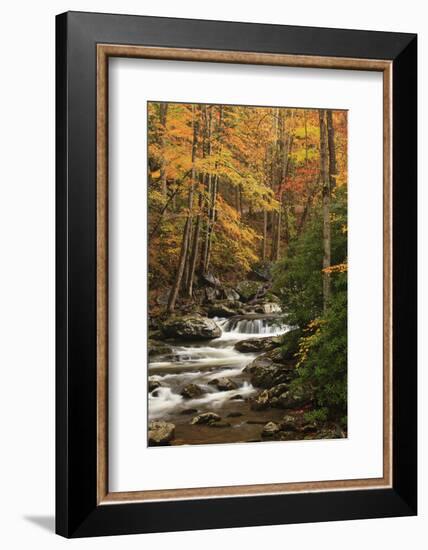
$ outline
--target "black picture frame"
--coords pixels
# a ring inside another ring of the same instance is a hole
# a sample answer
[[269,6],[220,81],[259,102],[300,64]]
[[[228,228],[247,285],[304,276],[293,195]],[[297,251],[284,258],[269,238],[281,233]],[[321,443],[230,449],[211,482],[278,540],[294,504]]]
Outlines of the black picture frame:
[[[56,337],[56,533],[66,537],[76,537],[311,522],[415,515],[417,511],[417,286],[417,206],[416,172],[417,160],[417,35],[393,33],[120,15],[69,12],[57,16],[56,21]],[[96,47],[98,43],[320,56],[389,60],[393,62],[393,108],[392,112],[393,148],[392,240],[393,262],[393,481],[391,488],[180,500],[97,505],[97,436],[96,315],[96,160]]]

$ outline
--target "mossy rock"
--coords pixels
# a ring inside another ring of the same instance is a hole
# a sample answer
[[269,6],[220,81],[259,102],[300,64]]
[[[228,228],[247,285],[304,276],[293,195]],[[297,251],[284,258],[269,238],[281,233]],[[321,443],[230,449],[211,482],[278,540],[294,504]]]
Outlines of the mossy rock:
[[160,341],[149,339],[148,342],[148,354],[150,358],[157,356],[170,354],[172,352],[172,348],[168,345]]
[[263,285],[256,281],[251,281],[245,280],[238,283],[236,289],[242,301],[246,302],[254,298],[261,289]]
[[163,335],[167,338],[190,340],[207,340],[221,337],[222,332],[219,326],[211,319],[195,314],[196,315],[175,316],[168,319],[163,325],[162,329]]

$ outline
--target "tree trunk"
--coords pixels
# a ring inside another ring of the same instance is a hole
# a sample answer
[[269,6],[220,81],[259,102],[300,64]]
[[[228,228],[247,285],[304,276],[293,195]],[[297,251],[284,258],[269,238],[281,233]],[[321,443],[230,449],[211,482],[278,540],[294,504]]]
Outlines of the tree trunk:
[[331,287],[330,274],[325,270],[331,267],[331,238],[330,215],[330,186],[328,164],[328,140],[326,120],[326,110],[319,110],[320,132],[320,177],[322,188],[323,232],[323,303],[324,313],[327,309],[330,301],[331,293]]
[[[206,259],[207,255],[209,235],[210,231],[210,225],[212,205],[212,171],[211,168],[207,178],[207,187],[206,191],[207,197],[207,217],[206,221],[205,232],[201,254],[199,270],[203,274],[205,271]],[[213,107],[211,107],[209,112],[208,121],[208,148],[207,153],[210,158],[212,154],[212,111]]]
[[307,114],[305,109],[304,111],[304,122],[305,142],[305,166],[307,169],[308,165],[308,141],[307,122]]
[[166,165],[165,151],[166,137],[166,123],[167,119],[168,103],[160,103],[160,126],[161,130],[160,143],[161,151],[160,174],[160,178],[162,193],[165,198],[167,198],[167,192]]
[[204,268],[204,273],[208,272],[210,261],[211,252],[212,244],[212,239],[214,232],[217,213],[216,206],[218,189],[219,181],[218,175],[216,175],[214,179],[213,190],[213,194],[211,214],[210,227],[207,250],[206,255],[206,262]]
[[280,134],[279,139],[281,156],[278,168],[279,175],[278,178],[278,191],[279,209],[276,215],[275,246],[274,244],[272,259],[278,261],[281,255],[281,234],[283,219],[285,223],[285,236],[288,243],[288,216],[283,204],[285,196],[285,192],[283,192],[282,187],[285,183],[286,179],[288,175],[290,156],[293,141],[293,137],[290,132],[286,133],[285,118],[283,113],[280,120]]
[[[275,184],[280,185],[278,172],[279,162],[279,150],[280,146],[279,141],[280,141],[279,134],[279,109],[275,109],[274,114],[274,132],[275,138],[272,155],[271,175],[272,187],[275,193]],[[276,250],[278,223],[279,213],[273,212],[272,213],[271,257],[271,261],[275,261],[277,252]]]
[[188,212],[183,231],[183,235],[180,252],[179,262],[174,283],[169,296],[167,309],[169,313],[174,311],[183,277],[184,270],[189,249],[190,239],[190,232],[192,224],[193,197],[196,175],[195,163],[198,137],[199,125],[197,120],[194,106],[192,106],[192,112],[193,118],[192,122],[193,126],[193,132],[191,158],[192,164],[191,181],[188,198]]
[[191,298],[193,293],[193,289],[194,277],[195,271],[199,248],[200,233],[201,219],[201,212],[203,201],[203,197],[201,192],[199,193],[198,208],[198,213],[196,218],[196,222],[193,235],[193,241],[191,249],[191,253],[189,257],[189,270],[187,286],[186,293]]
[[262,253],[262,259],[264,262],[267,258],[267,235],[268,215],[266,210],[263,210],[263,232]]
[[335,133],[332,114],[332,110],[328,110],[327,113],[328,144],[329,156],[329,171],[330,193],[334,189],[336,185],[337,165],[336,161],[335,138]]
[[[211,193],[209,195],[209,199],[210,203],[208,209],[208,216],[205,239],[201,260],[201,273],[207,273],[209,266],[210,260],[212,239],[214,231],[214,227],[216,215],[216,205],[219,181],[218,180],[218,174],[215,174],[213,179],[210,174]],[[218,154],[221,155],[221,138],[223,118],[223,106],[219,106],[219,111],[217,129]],[[212,146],[211,131],[210,134],[210,139],[209,141],[210,155],[212,150]]]

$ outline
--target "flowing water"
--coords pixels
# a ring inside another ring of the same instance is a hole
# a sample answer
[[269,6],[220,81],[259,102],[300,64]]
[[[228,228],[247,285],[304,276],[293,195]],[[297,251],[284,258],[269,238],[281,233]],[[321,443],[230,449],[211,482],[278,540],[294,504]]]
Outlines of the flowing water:
[[[243,369],[248,364],[253,361],[257,354],[241,353],[234,349],[236,342],[251,338],[269,337],[285,333],[290,327],[279,324],[273,315],[248,315],[234,317],[230,319],[214,319],[222,330],[222,337],[204,343],[196,342],[177,343],[172,346],[172,353],[165,357],[160,356],[149,364],[149,380],[160,382],[161,386],[149,393],[149,420],[161,419],[173,422],[183,439],[180,443],[197,443],[210,442],[204,440],[206,427],[189,426],[189,419],[196,414],[209,411],[215,412],[223,417],[232,411],[239,416],[248,417],[248,403],[244,400],[256,392]],[[184,398],[180,394],[184,386],[191,383],[196,384],[201,387],[204,393],[199,397],[191,399]],[[234,382],[237,388],[221,392],[209,382],[220,378],[227,378]],[[234,427],[242,426],[242,419],[238,424],[235,420]],[[237,440],[250,436],[246,433],[242,437],[238,435]],[[197,439],[193,441],[191,428]],[[212,440],[212,428],[209,436]],[[229,434],[228,440],[234,440]]]

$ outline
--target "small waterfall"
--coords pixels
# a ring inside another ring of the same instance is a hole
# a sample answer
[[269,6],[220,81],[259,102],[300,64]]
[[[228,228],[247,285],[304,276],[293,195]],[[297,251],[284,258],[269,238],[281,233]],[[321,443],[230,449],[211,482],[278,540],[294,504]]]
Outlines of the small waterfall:
[[[272,314],[246,314],[228,318],[213,318],[223,331],[221,337],[210,341],[172,347],[172,357],[159,357],[156,361],[151,360],[149,366],[150,380],[161,384],[149,394],[148,411],[150,419],[172,418],[175,423],[185,409],[193,409],[203,411],[220,409],[232,399],[238,397],[242,399],[250,396],[257,391],[243,376],[243,368],[254,359],[256,354],[242,353],[234,349],[234,344],[239,341],[256,337],[260,338],[282,334],[290,328],[286,325],[279,325],[279,316]],[[183,387],[190,383],[197,384],[203,390],[203,394],[191,399],[183,398],[181,394]],[[231,379],[236,385],[235,389],[224,391],[219,390],[210,382],[222,378]]]
[[259,318],[242,318],[241,317],[228,319],[222,326],[222,330],[226,333],[228,333],[258,335],[275,335],[282,334],[285,330],[286,326],[277,324],[277,319],[271,317]]

